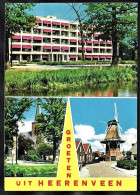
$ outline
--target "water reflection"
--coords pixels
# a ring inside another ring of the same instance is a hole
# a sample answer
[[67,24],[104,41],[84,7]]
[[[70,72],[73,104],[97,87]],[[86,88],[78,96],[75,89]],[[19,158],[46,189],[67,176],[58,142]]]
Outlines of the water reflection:
[[83,87],[71,88],[63,90],[40,90],[36,91],[38,90],[31,91],[31,90],[22,91],[18,91],[6,92],[6,96],[59,96],[64,97],[68,96],[75,97],[136,97],[137,95],[137,83],[136,81],[130,82],[119,82],[107,83],[97,84],[87,85]]

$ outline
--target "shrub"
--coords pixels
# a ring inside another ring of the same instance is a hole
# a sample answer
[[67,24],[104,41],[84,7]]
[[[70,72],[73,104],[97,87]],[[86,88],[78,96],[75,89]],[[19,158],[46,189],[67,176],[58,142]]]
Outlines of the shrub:
[[5,177],[56,177],[57,167],[57,165],[38,165],[40,166],[32,165],[33,166],[19,165],[15,164],[13,165],[9,164],[5,164]]
[[22,70],[10,71],[12,70],[6,71],[5,81],[6,79],[6,89],[7,91],[14,90],[22,90],[29,89],[27,90],[37,89],[41,90],[42,89],[66,89],[69,87],[80,87],[85,86],[85,84],[105,83],[109,82],[118,81],[123,81],[132,80],[137,78],[137,71],[134,70],[130,67],[116,67],[112,68],[108,67],[103,67],[101,71],[99,68],[86,68],[75,70],[76,69],[68,70],[55,70],[49,71],[43,70],[39,71],[33,70]]
[[117,161],[117,167],[129,170],[133,170],[134,169],[136,165],[134,164],[136,164],[135,161],[129,160],[119,160],[121,161]]
[[29,150],[25,157],[25,160],[30,161],[36,161],[34,162],[42,161],[42,159],[41,159],[37,156],[35,151],[33,150]]

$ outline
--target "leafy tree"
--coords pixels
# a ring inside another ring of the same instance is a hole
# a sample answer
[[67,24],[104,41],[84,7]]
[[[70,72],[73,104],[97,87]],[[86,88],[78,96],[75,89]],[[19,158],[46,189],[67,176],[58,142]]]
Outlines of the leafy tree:
[[127,151],[126,154],[128,160],[132,160],[131,159],[132,152],[131,151]]
[[135,3],[87,3],[87,8],[84,12],[88,13],[89,19],[86,21],[90,24],[91,24],[96,26],[96,31],[101,33],[100,37],[104,40],[108,40],[110,34],[111,38],[112,36],[113,52],[112,65],[117,65],[118,63],[118,53],[117,51],[118,43],[126,37],[130,37],[130,33],[135,33],[136,35],[137,29],[137,4]]
[[12,37],[14,34],[19,32],[25,28],[25,29],[29,29],[35,25],[35,21],[36,17],[32,15],[28,15],[26,11],[28,10],[31,11],[33,6],[37,5],[33,3],[8,3],[7,2],[5,11],[5,15],[6,21],[5,19],[6,31],[6,61],[8,61],[9,48],[8,39]]
[[41,101],[43,109],[45,110],[45,114],[41,113],[43,114],[38,115],[37,120],[40,124],[41,123],[38,127],[37,125],[35,131],[36,135],[43,134],[45,138],[46,138],[48,143],[53,145],[53,161],[55,161],[56,153],[56,151],[59,146],[60,142],[62,138],[62,134],[64,122],[65,110],[66,106],[66,102],[64,99],[60,98],[47,98]]
[[25,155],[25,153],[26,153],[30,150],[34,150],[34,144],[33,140],[32,140],[24,135],[23,134],[19,134],[18,139],[18,155],[19,157],[23,155]]
[[25,118],[23,114],[28,111],[30,107],[32,104],[33,100],[26,98],[6,98],[5,101],[5,137],[6,151],[4,152],[8,152],[8,148],[12,148],[13,146],[13,137],[18,135],[18,121],[22,121],[22,119],[26,119]]
[[84,9],[82,4],[78,3],[69,3],[69,5],[74,11],[76,15],[77,16],[75,20],[77,20],[79,23],[79,28],[81,40],[82,52],[82,58],[83,62],[85,60],[84,49],[84,42],[87,38],[87,34],[84,34],[84,32],[88,30],[89,24],[84,22],[87,17],[87,14]]
[[46,143],[41,143],[39,144],[38,144],[36,148],[37,152],[37,154],[41,159],[43,157],[44,160],[46,160],[46,155],[52,155],[53,149],[54,148],[50,145]]
[[45,140],[43,135],[41,134],[42,135],[37,135],[36,142],[37,145],[41,143],[44,143]]
[[133,51],[130,45],[127,41],[123,40],[121,42],[120,40],[119,51],[119,57],[123,60],[135,60],[134,52]]

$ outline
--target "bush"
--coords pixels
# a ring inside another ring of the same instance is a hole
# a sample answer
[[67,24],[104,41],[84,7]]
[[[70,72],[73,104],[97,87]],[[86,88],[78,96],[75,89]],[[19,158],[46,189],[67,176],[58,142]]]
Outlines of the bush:
[[136,162],[131,160],[119,160],[121,161],[117,161],[117,167],[129,170],[133,170],[135,168],[136,164]]
[[36,155],[28,155],[28,153],[25,157],[25,160],[30,161],[36,161],[34,162],[43,161]]
[[19,165],[15,164],[13,165],[9,164],[5,164],[5,177],[56,177],[57,169],[57,165],[41,165],[37,166],[33,165],[34,166]]
[[53,147],[50,145],[46,143],[41,143],[39,144],[38,144],[36,148],[37,150],[37,154],[41,159],[43,157],[44,160],[46,160],[46,155],[51,155],[53,152]]
[[121,64],[136,64],[136,62],[134,61],[122,61]]
[[88,84],[102,83],[106,83],[116,81],[122,81],[133,80],[137,78],[137,71],[134,70],[130,67],[116,67],[112,68],[108,67],[103,67],[102,69],[98,68],[84,68],[76,70],[75,69],[71,70],[55,70],[49,71],[43,70],[39,71],[33,70],[19,70],[13,71],[10,70],[6,71],[5,82],[6,80],[6,91],[15,90],[31,90],[33,89],[38,90],[44,89],[48,90],[53,89],[66,89],[72,87],[80,87],[84,86]]
[[37,156],[35,151],[33,150],[29,150],[26,156],[25,155],[25,160],[29,161],[42,162],[42,159],[41,159]]

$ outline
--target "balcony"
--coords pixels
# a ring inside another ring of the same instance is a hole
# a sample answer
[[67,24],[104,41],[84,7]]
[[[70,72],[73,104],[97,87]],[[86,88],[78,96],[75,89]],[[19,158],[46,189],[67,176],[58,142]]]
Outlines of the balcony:
[[41,34],[41,29],[33,29],[33,34]]

